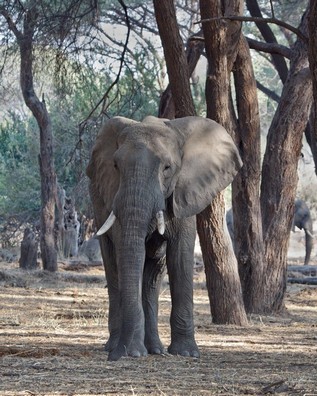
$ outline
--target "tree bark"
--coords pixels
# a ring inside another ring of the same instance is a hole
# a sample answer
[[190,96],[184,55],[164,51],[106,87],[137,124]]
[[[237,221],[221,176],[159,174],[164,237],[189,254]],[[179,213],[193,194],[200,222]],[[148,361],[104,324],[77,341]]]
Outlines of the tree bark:
[[41,234],[40,238],[41,256],[44,269],[53,272],[57,270],[57,255],[54,238],[55,201],[56,193],[56,178],[53,160],[53,141],[51,121],[45,105],[45,101],[40,101],[34,91],[33,78],[33,37],[35,26],[35,20],[37,16],[36,9],[27,10],[24,18],[23,33],[15,32],[17,37],[20,50],[21,63],[20,68],[20,83],[23,96],[26,104],[33,114],[38,124],[40,132],[40,151],[39,160],[41,180],[41,200],[42,204],[41,213]]
[[80,230],[80,224],[77,217],[77,213],[72,199],[67,197],[65,191],[62,187],[58,185],[57,188],[56,204],[58,211],[57,233],[56,242],[58,252],[59,256],[65,258],[74,257],[78,255],[79,234]]
[[174,99],[175,111],[175,118],[191,115],[195,115],[195,108],[191,93],[189,78],[190,77],[184,48],[177,23],[175,7],[173,0],[159,1],[161,0],[154,0],[154,5],[155,15],[162,44],[168,72],[172,95]]
[[[264,269],[265,289],[262,311],[270,313],[277,312],[284,308],[284,297],[286,288],[287,270],[287,254],[289,238],[294,210],[294,203],[298,179],[297,172],[298,161],[301,155],[302,139],[309,115],[312,98],[312,82],[308,63],[307,44],[299,38],[294,46],[289,73],[282,92],[282,96],[267,136],[267,146],[263,161],[261,188],[261,206],[266,268]],[[307,11],[303,17],[300,28],[303,33],[307,35]]]
[[19,267],[23,269],[33,269],[37,268],[37,256],[38,242],[37,242],[35,234],[28,228],[26,228],[24,232],[23,240],[21,244],[21,253],[19,261]]
[[[189,72],[189,77],[193,74],[200,57],[204,49],[204,44],[203,40],[191,39],[191,38],[187,40],[186,55]],[[159,109],[158,116],[162,118],[175,119],[175,106],[173,98],[170,83],[163,93],[160,99]],[[202,36],[202,31],[194,35],[197,36]]]
[[314,98],[312,107],[311,126],[309,129],[310,137],[310,145],[312,152],[314,160],[315,166],[315,172],[317,175],[317,53],[316,49],[317,47],[317,31],[316,27],[317,13],[317,2],[313,0],[310,0],[310,7],[308,19],[309,43],[309,63],[311,72],[313,88],[313,98]]
[[[212,314],[214,323],[232,323],[242,325],[248,324],[245,312],[238,270],[237,262],[229,236],[223,233],[223,227],[225,219],[223,194],[219,194],[205,210],[197,216],[198,231],[203,255]],[[205,47],[208,63],[208,69],[206,85],[207,116],[223,125],[232,133],[232,127],[229,115],[229,74],[236,55],[237,38],[234,32],[240,34],[240,24],[230,22],[226,23],[217,20],[203,24],[203,31],[205,39]],[[200,0],[201,19],[206,19],[222,16],[220,2],[211,0]],[[238,12],[242,2],[232,2],[227,5],[231,13]],[[215,302],[219,303],[219,296],[221,296],[221,308],[219,309],[215,306]]]
[[245,307],[248,312],[261,312],[264,291],[263,286],[263,267],[264,253],[259,191],[261,172],[260,122],[257,95],[257,90],[250,52],[245,36],[241,35],[234,70],[234,77],[238,117],[237,128],[237,143],[243,163],[243,167],[235,179],[232,186],[232,196],[235,251],[237,257],[240,277],[242,286]]
[[220,193],[205,210],[197,216],[197,227],[202,249],[202,255],[205,267],[206,281],[213,323],[220,324],[224,324],[247,325],[247,320],[243,303],[241,285],[239,279],[237,268],[237,264],[228,232],[225,232],[224,223],[225,209],[223,193]]

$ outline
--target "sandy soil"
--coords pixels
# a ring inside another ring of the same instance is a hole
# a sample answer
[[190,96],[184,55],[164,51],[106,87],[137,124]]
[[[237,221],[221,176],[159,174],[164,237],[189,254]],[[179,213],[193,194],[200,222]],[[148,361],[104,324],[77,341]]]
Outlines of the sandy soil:
[[[103,346],[107,339],[107,294],[103,272],[100,267],[83,267],[71,272],[66,264],[61,264],[59,273],[52,275],[39,271],[28,272],[20,271],[16,262],[10,264],[0,262],[0,395],[207,395],[317,395],[317,286],[289,285],[286,300],[287,312],[281,316],[273,317],[255,315],[249,316],[249,327],[221,326],[212,324],[203,273],[198,273],[195,278],[195,311],[196,337],[201,353],[201,359],[186,358],[168,355],[146,357],[138,359],[124,358],[117,362],[108,362]],[[170,306],[169,290],[166,283],[160,295],[160,334],[164,345],[168,346],[170,338],[169,320]],[[293,263],[300,264],[303,256],[301,234],[296,232],[292,237]]]

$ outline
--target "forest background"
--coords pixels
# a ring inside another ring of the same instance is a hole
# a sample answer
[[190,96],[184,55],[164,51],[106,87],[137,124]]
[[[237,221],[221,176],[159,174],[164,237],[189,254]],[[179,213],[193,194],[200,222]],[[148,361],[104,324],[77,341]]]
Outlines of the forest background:
[[[137,1],[82,1],[52,2],[30,1],[1,1],[0,6],[1,61],[0,160],[0,184],[1,242],[5,247],[18,241],[18,225],[29,223],[35,226],[41,215],[41,200],[49,203],[49,194],[43,197],[43,177],[53,180],[56,172],[58,182],[75,201],[77,210],[82,218],[92,218],[85,169],[96,134],[104,118],[120,115],[140,120],[147,114],[170,116],[191,115],[190,106],[181,113],[178,107],[183,98],[177,98],[176,83],[185,86],[182,76],[172,78],[167,56],[168,50],[164,36],[157,26],[159,11],[164,14],[163,4]],[[254,278],[267,280],[260,291],[255,289],[254,296],[244,295],[244,301],[248,311],[262,311],[279,310],[283,304],[286,268],[285,254],[291,222],[295,191],[313,207],[315,202],[313,166],[314,148],[311,153],[306,144],[302,150],[302,137],[305,131],[312,148],[314,144],[314,129],[308,121],[312,102],[312,77],[307,75],[309,34],[308,29],[308,1],[250,1],[245,3],[230,1],[176,1],[175,5],[180,37],[186,48],[190,74],[190,89],[196,114],[214,118],[231,130],[228,115],[221,113],[218,98],[208,94],[208,78],[205,92],[205,76],[212,73],[212,59],[223,59],[224,54],[228,61],[228,75],[222,74],[219,79],[220,90],[226,93],[230,84],[230,102],[227,97],[226,111],[237,112],[236,121],[240,131],[235,137],[245,164],[244,169],[234,188],[236,192],[243,191],[244,199],[238,203],[234,213],[245,213],[244,223],[235,222],[240,235],[246,235],[240,228],[251,229],[249,241],[236,252],[238,263],[247,269],[241,277],[243,291],[250,284],[259,284]],[[54,154],[54,166],[48,175],[39,172],[39,152],[43,161],[44,153],[39,133],[46,129],[39,123],[48,118],[54,145],[48,149]],[[253,70],[257,83],[258,108],[242,109],[247,91],[242,72],[250,69],[249,84],[253,83]],[[309,183],[297,190],[297,164],[308,173]],[[250,190],[259,183],[262,160],[264,165],[262,169],[261,203],[263,228],[259,221],[260,196]],[[207,23],[197,24],[207,14],[217,20],[208,33]],[[251,67],[243,44],[242,36],[247,38],[252,57]],[[221,45],[221,31],[225,25],[228,32],[226,46]],[[257,306],[263,294],[267,296],[266,306]],[[192,73],[190,61],[196,66],[195,59],[203,59]],[[213,58],[213,43],[219,44],[217,56]],[[276,246],[282,246],[281,255],[276,258]],[[265,23],[259,22],[258,17],[271,19]],[[25,71],[32,69],[32,82]],[[174,100],[171,104],[168,79]],[[223,18],[232,15],[232,9],[236,14],[233,19]],[[254,120],[259,116],[261,121],[257,126]],[[247,128],[254,121],[253,132]],[[240,135],[244,129],[250,135]],[[34,118],[24,103],[33,111]],[[245,251],[250,256],[245,260]],[[24,58],[25,53],[33,56]],[[236,51],[238,39],[240,47]],[[169,1],[165,5],[174,5]]]
[[[76,46],[68,53],[57,53],[53,48],[35,48],[35,83],[38,96],[44,96],[52,119],[54,135],[54,150],[55,164],[58,181],[66,191],[68,196],[75,198],[77,211],[91,217],[91,207],[88,197],[85,170],[90,151],[102,119],[99,107],[82,130],[80,125],[104,95],[106,90],[116,78],[120,65],[121,52],[126,38],[127,30],[122,8],[118,1],[107,1],[101,6],[104,30],[93,45]],[[0,82],[0,211],[2,224],[12,217],[21,222],[38,220],[40,208],[40,177],[38,165],[39,141],[38,127],[34,118],[24,102],[19,83],[19,54],[15,45],[9,45],[6,26],[1,19],[2,59]],[[157,115],[160,98],[168,83],[163,52],[156,24],[152,2],[129,1],[127,5],[131,14],[131,35],[119,80],[110,92],[104,116],[108,117],[119,115],[139,120],[150,114]],[[270,96],[258,90],[263,155],[267,132],[277,106],[276,98],[281,93],[282,83],[268,56],[251,49],[255,73],[258,83],[270,90]],[[311,152],[304,139],[303,157],[299,165],[304,178],[300,178],[298,195],[316,208],[315,180]],[[178,21],[184,43],[200,29],[195,24],[200,18],[197,2],[177,1],[176,5]],[[274,1],[275,17],[297,27],[308,1]],[[198,115],[206,116],[206,105],[204,97],[204,90],[206,71],[206,58],[202,57],[191,78],[192,91]],[[275,35],[280,43],[287,44],[286,40],[295,40],[289,32],[273,26]],[[256,37],[258,32],[254,22],[244,22],[243,27],[244,34]],[[15,243],[15,236],[1,233],[1,242],[3,246]],[[258,2],[264,15],[269,16],[271,11],[268,2]]]

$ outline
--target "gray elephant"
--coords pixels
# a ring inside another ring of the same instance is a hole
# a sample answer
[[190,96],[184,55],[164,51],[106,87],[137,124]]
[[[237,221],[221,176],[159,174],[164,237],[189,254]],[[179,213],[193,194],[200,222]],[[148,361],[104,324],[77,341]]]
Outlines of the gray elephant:
[[295,226],[302,230],[303,229],[305,233],[305,246],[306,250],[304,264],[308,266],[310,259],[313,246],[313,224],[310,211],[306,203],[302,200],[295,200],[295,209],[292,227],[292,231],[295,231]]
[[[313,226],[310,211],[306,203],[302,200],[296,200],[295,202],[294,215],[292,225],[292,231],[295,231],[295,226],[302,230],[303,229],[305,233],[305,244],[306,250],[304,264],[307,265],[309,264],[311,254],[313,246]],[[234,245],[234,229],[233,216],[232,209],[229,209],[226,214],[226,220],[229,233]]]
[[224,189],[233,179],[241,166],[241,161],[235,144],[225,129],[212,120],[199,117],[188,117],[169,121],[150,116],[141,122],[119,117],[108,120],[98,135],[87,170],[90,180],[90,193],[93,204],[107,280],[109,297],[109,338],[105,348],[109,352],[108,360],[114,361],[123,356],[144,356],[148,354],[162,354],[164,350],[158,334],[158,299],[161,280],[165,270],[165,255],[169,278],[172,306],[170,321],[171,329],[171,342],[168,350],[170,354],[198,357],[199,351],[194,336],[193,307],[193,269],[196,228],[195,215],[206,207],[217,193]]
[[232,208],[230,208],[226,213],[226,222],[229,234],[231,238],[233,244],[234,242],[234,228],[233,215]]

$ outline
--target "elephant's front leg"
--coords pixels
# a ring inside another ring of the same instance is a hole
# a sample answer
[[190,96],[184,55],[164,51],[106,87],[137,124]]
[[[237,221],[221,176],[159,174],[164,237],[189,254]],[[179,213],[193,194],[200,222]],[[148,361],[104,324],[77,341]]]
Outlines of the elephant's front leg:
[[153,354],[164,354],[164,349],[159,337],[158,330],[158,301],[161,283],[165,273],[165,256],[159,258],[146,258],[145,264],[143,282],[143,292],[142,297],[145,320],[145,343],[148,353]]
[[119,307],[120,298],[118,286],[118,276],[116,263],[115,250],[111,240],[106,236],[104,235],[99,238],[100,244],[101,252],[104,264],[107,282],[107,285],[109,300],[108,329],[109,329],[109,338],[105,346],[105,350],[108,352],[114,349],[117,344],[119,339],[121,322],[120,311],[120,305]]
[[166,258],[170,284],[172,303],[172,309],[170,321],[171,325],[171,343],[168,349],[169,353],[176,355],[199,357],[200,355],[194,336],[193,305],[193,277],[194,249],[196,233],[196,225],[195,218],[191,217],[183,220],[175,220],[174,228],[174,232],[170,235],[167,246],[167,254]]

